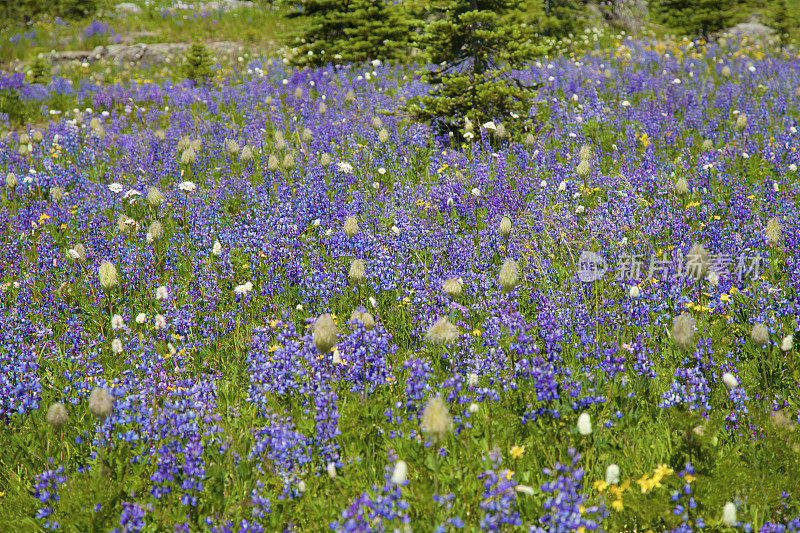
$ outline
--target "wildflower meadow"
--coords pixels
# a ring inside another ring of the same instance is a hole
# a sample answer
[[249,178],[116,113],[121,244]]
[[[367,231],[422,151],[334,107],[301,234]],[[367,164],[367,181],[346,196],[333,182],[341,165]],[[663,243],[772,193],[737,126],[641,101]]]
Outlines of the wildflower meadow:
[[404,106],[431,90],[415,65],[368,63],[298,69],[279,59],[241,58],[229,69],[210,68],[206,84],[150,75],[32,82],[21,74],[3,74],[0,81],[36,119],[8,129],[0,142],[0,518],[3,531],[581,531],[800,531],[800,124],[800,58],[796,45],[777,49],[742,40],[636,39],[620,36],[613,46],[546,54],[511,73],[536,89],[526,124],[501,115],[482,124],[461,120],[449,132],[408,120]]

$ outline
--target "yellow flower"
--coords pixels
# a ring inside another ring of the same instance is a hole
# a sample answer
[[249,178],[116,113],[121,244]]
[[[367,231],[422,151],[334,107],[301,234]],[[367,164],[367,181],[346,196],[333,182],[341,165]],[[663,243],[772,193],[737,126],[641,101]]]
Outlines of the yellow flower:
[[510,470],[507,470],[506,473],[506,479],[509,480],[514,476],[514,472]]
[[271,346],[270,346],[268,350],[269,353],[272,353],[276,351],[280,348],[280,345],[276,344]]
[[720,295],[720,300],[727,302],[729,302],[731,299],[729,295],[725,293],[724,293]]
[[524,454],[525,450],[525,445],[521,446],[513,445],[510,450],[510,454],[513,459],[518,459]]
[[481,330],[476,328],[476,329],[473,330],[472,335],[476,337],[480,337],[482,332],[481,331]]
[[688,483],[692,483],[696,478],[696,477],[690,474],[686,474],[684,477],[685,481]]
[[654,470],[655,474],[660,478],[670,475],[674,472],[671,468],[667,467],[667,465],[663,464]]
[[614,501],[611,504],[612,509],[613,509],[618,512],[622,512],[623,508],[624,510],[623,501],[619,499]]
[[609,486],[608,483],[603,480],[598,480],[593,483],[593,488],[599,492],[603,492]]

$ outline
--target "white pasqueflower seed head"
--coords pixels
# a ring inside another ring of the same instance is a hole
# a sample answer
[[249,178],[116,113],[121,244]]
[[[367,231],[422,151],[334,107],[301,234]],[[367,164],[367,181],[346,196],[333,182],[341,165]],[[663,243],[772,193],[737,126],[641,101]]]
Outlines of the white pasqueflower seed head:
[[777,245],[782,239],[782,226],[780,222],[777,218],[773,217],[768,220],[765,231],[765,235],[769,244],[773,246]]
[[251,162],[254,158],[253,149],[247,144],[241,151],[239,158],[244,163]]
[[406,462],[402,460],[398,460],[395,465],[393,471],[391,478],[392,483],[398,485],[402,485],[406,482],[407,478],[407,472],[408,468]]
[[180,163],[183,165],[193,165],[197,160],[197,155],[195,151],[192,147],[190,147],[183,151],[180,157]]
[[737,117],[735,124],[735,130],[741,132],[746,128],[748,123],[748,118],[746,114],[740,113]]
[[451,428],[451,419],[448,407],[439,395],[428,400],[423,411],[421,419],[421,428],[436,442],[441,441]]
[[738,387],[739,383],[737,379],[733,374],[729,372],[724,372],[722,378],[722,380],[725,386],[730,390],[734,389],[734,388]]
[[561,192],[562,192],[566,191],[567,183],[567,181],[566,180],[562,180],[559,185],[558,187],[558,191]]
[[458,337],[460,333],[458,327],[451,323],[447,316],[442,316],[426,331],[426,340],[432,344],[446,346],[452,344]]
[[98,275],[102,289],[109,290],[118,284],[118,276],[116,267],[110,261],[104,261],[98,269]]
[[154,318],[154,328],[157,330],[163,330],[167,328],[167,324],[166,319],[163,315],[159,314],[156,314]]
[[212,253],[215,257],[219,257],[221,255],[222,251],[222,246],[219,240],[215,240],[215,241],[212,247]]
[[138,313],[135,319],[136,323],[141,325],[145,323],[147,318],[145,313]]
[[634,285],[629,288],[629,297],[634,299],[640,297],[640,290],[639,286],[635,285]]
[[279,162],[277,158],[274,154],[271,154],[268,158],[268,162],[267,166],[269,171],[277,171],[279,168]]
[[338,329],[335,322],[330,314],[322,314],[316,321],[314,325],[313,337],[313,341],[318,350],[323,354],[330,352],[333,347],[338,343]]
[[365,265],[363,260],[359,259],[354,259],[351,263],[348,275],[350,282],[358,285],[364,282],[366,278]]
[[512,228],[512,222],[510,218],[506,216],[503,216],[500,221],[498,229],[501,236],[505,239],[509,238]]
[[732,502],[728,502],[723,506],[722,519],[723,523],[728,527],[733,527],[737,522],[737,510],[736,505]]
[[723,77],[730,77],[732,72],[730,67],[727,65],[726,65],[721,69],[721,73]]
[[303,92],[302,88],[298,87],[297,87],[294,92],[294,97],[297,99],[301,99],[303,96]]
[[579,178],[584,179],[589,175],[590,171],[590,165],[588,160],[581,160],[576,169],[576,173]]
[[320,165],[324,168],[328,168],[330,165],[332,161],[330,154],[326,153],[323,153],[320,157]]
[[587,161],[591,159],[593,151],[591,145],[585,144],[581,146],[579,153],[579,159],[582,161]]
[[684,177],[680,177],[675,183],[674,187],[676,195],[682,196],[688,194],[689,190],[688,182]]
[[9,172],[6,176],[5,184],[7,188],[11,189],[15,189],[18,185],[18,181],[15,174],[13,172]]
[[292,153],[287,153],[284,157],[282,163],[282,168],[286,170],[290,170],[294,168],[295,164],[295,161],[293,156]]
[[46,414],[46,418],[49,425],[55,429],[59,429],[65,426],[69,421],[68,413],[64,404],[59,402],[51,405]]
[[702,152],[707,152],[713,149],[713,141],[710,139],[706,139],[702,142],[701,147]]
[[114,354],[118,354],[122,353],[123,349],[123,346],[121,341],[119,338],[115,338],[112,342],[111,349]]
[[355,309],[351,314],[350,321],[359,321],[363,323],[366,329],[370,330],[374,328],[375,322],[373,315],[371,313],[362,310],[363,308]]
[[51,187],[49,193],[51,201],[57,205],[61,203],[65,195],[64,189],[60,187]]
[[605,482],[609,485],[617,485],[619,482],[620,473],[620,469],[618,465],[614,464],[611,464],[607,466],[605,478]]
[[313,132],[308,128],[304,128],[301,134],[301,138],[303,142],[308,143],[313,139]]
[[592,428],[590,416],[587,412],[584,412],[579,415],[577,423],[577,430],[581,435],[586,436],[592,433]]
[[501,140],[505,138],[507,134],[504,124],[500,123],[496,127],[493,133],[494,137],[499,140]]
[[793,336],[794,335],[791,334],[787,335],[782,339],[781,348],[784,352],[792,351],[794,344],[793,340]]
[[240,149],[240,147],[237,141],[235,140],[230,139],[226,141],[226,147],[229,153],[234,155],[239,153]]
[[381,118],[377,116],[374,116],[372,120],[372,125],[375,130],[380,130],[383,126],[383,124]]
[[383,128],[379,131],[378,135],[378,139],[379,143],[384,144],[389,141],[389,135],[388,131],[384,128]]
[[502,265],[499,272],[499,282],[504,293],[507,293],[513,290],[517,285],[519,281],[519,266],[517,262],[512,259],[507,258]]
[[107,418],[113,412],[113,399],[109,392],[100,387],[95,387],[91,393],[89,399],[89,412],[98,418],[103,419]]
[[120,214],[117,221],[117,229],[120,233],[124,235],[128,235],[134,223],[134,220],[124,214]]
[[460,296],[462,292],[462,284],[460,280],[456,278],[449,278],[443,282],[443,290],[448,297],[452,298],[456,298]]
[[163,237],[163,228],[161,224],[158,220],[155,220],[150,224],[148,232],[151,237],[152,241],[157,241]]
[[689,350],[695,348],[694,329],[694,320],[692,316],[686,313],[684,313],[673,319],[672,335],[673,339],[678,346],[685,350]]
[[85,248],[83,244],[77,243],[74,247],[68,250],[68,256],[74,261],[82,263],[86,262],[87,257],[87,253]]
[[147,194],[147,200],[151,207],[157,208],[161,206],[165,198],[162,192],[158,188],[154,187],[150,187]]
[[337,471],[336,466],[334,462],[329,462],[327,465],[326,470],[328,475],[331,479],[335,479],[337,475]]
[[164,286],[159,286],[156,290],[155,296],[158,301],[161,301],[169,299],[169,293],[168,289]]
[[343,227],[344,231],[347,236],[352,237],[359,231],[359,226],[357,218],[353,215],[349,215],[345,221]]
[[322,116],[324,116],[325,115],[327,111],[327,107],[325,103],[326,102],[321,102],[319,106],[318,107],[318,113]]
[[530,133],[528,133],[525,138],[524,141],[525,146],[529,148],[533,147],[535,144],[535,140],[534,136]]
[[751,332],[751,340],[753,344],[759,347],[765,346],[770,340],[768,328],[763,323],[759,323],[753,325]]
[[477,403],[471,403],[468,409],[468,410],[471,414],[475,414],[479,411],[479,407]]
[[468,374],[467,378],[467,382],[468,386],[473,387],[477,386],[479,379],[479,378],[477,374],[478,373],[472,372]]
[[706,277],[709,267],[709,255],[707,250],[701,245],[703,244],[695,243],[686,256],[686,266],[687,274],[692,277],[695,281],[699,281]]
[[114,314],[111,319],[111,324],[113,331],[117,331],[125,327],[125,323],[123,318],[118,314]]

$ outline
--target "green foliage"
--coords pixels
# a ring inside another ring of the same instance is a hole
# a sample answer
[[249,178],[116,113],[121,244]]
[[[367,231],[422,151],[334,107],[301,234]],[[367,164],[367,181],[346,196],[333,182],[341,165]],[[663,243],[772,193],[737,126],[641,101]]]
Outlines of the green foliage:
[[584,3],[580,0],[544,0],[544,13],[540,23],[541,31],[544,35],[555,37],[564,37],[571,33],[577,33],[583,25],[585,21]]
[[97,0],[62,0],[58,1],[44,0],[23,0],[19,1],[9,0],[0,0],[0,13],[3,23],[20,23],[44,15],[56,16],[68,19],[76,19],[93,15],[97,11],[98,5]]
[[415,98],[408,103],[407,110],[413,119],[436,124],[440,131],[456,134],[467,117],[474,125],[497,119],[508,126],[520,126],[526,123],[534,88],[521,83],[511,76],[510,70],[545,52],[546,48],[536,44],[531,28],[516,22],[511,16],[519,7],[519,2],[504,0],[467,1],[450,0],[434,2],[436,20],[427,23],[424,33],[417,39],[417,45],[425,51],[429,61],[440,67],[422,73],[424,81],[434,86],[429,95]]
[[409,24],[403,17],[399,7],[384,0],[353,0],[350,11],[345,15],[349,25],[344,31],[347,38],[341,45],[341,55],[345,61],[357,63],[375,59],[386,60],[397,60],[405,54],[408,43]]
[[24,106],[17,89],[6,89],[0,91],[0,116],[4,115],[8,115],[8,121],[13,125],[17,125],[22,124],[25,120]]
[[396,60],[403,56],[408,40],[409,24],[405,19],[400,7],[386,0],[347,0],[341,1],[319,0],[307,0],[304,4],[304,14],[310,19],[307,29],[302,35],[301,44],[298,48],[294,63],[303,66],[321,66],[332,62],[357,63],[375,59],[386,60]]
[[46,83],[49,81],[50,73],[50,65],[48,60],[43,57],[38,56],[30,63],[30,75],[32,83]]
[[197,83],[206,83],[212,74],[211,68],[212,62],[210,54],[207,48],[203,44],[194,43],[186,53],[184,59],[184,71],[186,78]]
[[792,31],[797,29],[798,24],[797,13],[792,10],[791,15],[787,0],[777,0],[772,18],[772,25],[777,33],[782,46],[786,45]]
[[660,0],[652,6],[657,20],[670,27],[688,34],[710,38],[711,34],[730,25],[734,16],[733,9],[735,5],[733,0]]

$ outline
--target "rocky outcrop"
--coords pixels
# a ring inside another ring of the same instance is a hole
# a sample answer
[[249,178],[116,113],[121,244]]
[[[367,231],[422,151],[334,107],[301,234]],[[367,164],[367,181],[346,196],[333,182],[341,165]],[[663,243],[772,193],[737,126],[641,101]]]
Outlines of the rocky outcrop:
[[[70,63],[89,63],[102,60],[111,61],[121,65],[149,67],[147,66],[155,66],[180,60],[190,45],[186,43],[163,43],[149,44],[140,43],[131,45],[120,44],[96,47],[93,51],[73,51],[52,53],[49,57],[55,70]],[[243,53],[244,47],[239,43],[227,42],[207,43],[210,53],[218,60],[234,60]]]

